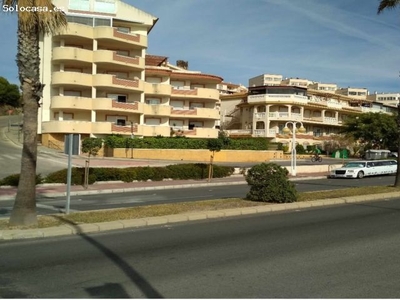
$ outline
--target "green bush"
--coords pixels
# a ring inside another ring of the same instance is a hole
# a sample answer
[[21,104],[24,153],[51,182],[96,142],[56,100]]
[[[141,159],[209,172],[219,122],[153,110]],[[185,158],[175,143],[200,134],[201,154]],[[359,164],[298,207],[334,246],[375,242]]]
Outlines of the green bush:
[[[48,183],[62,183],[67,184],[67,179],[68,169],[63,169],[58,171],[51,173],[45,178],[45,182]],[[84,168],[78,168],[74,167],[71,171],[71,185],[83,185],[84,181]],[[94,170],[90,169],[89,174]],[[94,179],[92,175],[92,180]]]
[[[140,181],[145,181],[149,180],[156,181],[161,181],[164,179],[203,179],[208,177],[208,165],[206,164],[196,163],[198,164],[183,164],[171,165],[164,167],[140,167],[118,168],[89,168],[89,184],[101,181],[118,181],[131,182],[135,180]],[[38,175],[36,180],[37,184],[45,182],[46,183],[67,183],[67,169],[63,169],[49,174],[44,180]],[[71,185],[84,185],[85,168],[77,168],[73,167],[71,175]],[[220,178],[230,176],[233,172],[235,168],[223,166],[214,166],[214,178]],[[0,180],[0,185],[7,185],[18,186],[19,174],[15,174]]]
[[[0,186],[18,186],[20,175],[21,174],[12,174],[0,180]],[[36,177],[36,185],[39,184],[43,183],[43,179],[40,174],[37,174]]]
[[140,181],[144,181],[151,180],[153,177],[154,176],[154,172],[153,168],[149,167],[137,167],[136,170],[136,180]]
[[296,153],[299,154],[305,154],[306,152],[304,146],[300,144],[296,145]]
[[250,190],[246,196],[246,199],[254,201],[281,203],[289,203],[297,201],[297,192],[293,183],[288,180],[288,173],[287,169],[276,164],[272,163],[261,163],[263,164],[256,165],[249,169],[245,179],[250,186]]
[[[104,145],[109,148],[121,148],[158,149],[208,149],[207,142],[208,144],[208,139],[194,139],[182,137],[162,137],[158,136],[156,137],[136,138],[134,139],[127,137],[116,135],[112,135],[104,138]],[[224,136],[220,136],[219,140],[223,143],[223,149],[236,150],[267,150],[271,147],[276,149],[279,146],[270,144],[266,138],[228,138]]]
[[119,172],[120,175],[119,180],[121,180],[125,182],[133,182],[137,177],[136,168],[127,168],[123,169],[120,169]]
[[94,168],[93,171],[93,173],[96,177],[96,181],[115,181],[122,180],[121,178],[121,174],[124,173],[120,171],[124,169],[114,168]]

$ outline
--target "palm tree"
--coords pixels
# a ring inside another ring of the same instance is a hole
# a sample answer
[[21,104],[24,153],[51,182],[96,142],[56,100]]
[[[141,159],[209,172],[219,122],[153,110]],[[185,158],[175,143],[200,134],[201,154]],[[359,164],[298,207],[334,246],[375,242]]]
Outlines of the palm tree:
[[[394,187],[400,187],[400,136],[400,102],[397,107],[397,117],[398,137],[398,155],[397,162],[398,166],[396,176]],[[381,0],[378,9],[377,13],[379,14],[385,10],[390,9],[394,9],[400,5],[400,0]]]
[[400,3],[400,0],[381,0],[378,8],[378,12],[377,13],[379,14],[385,10],[386,9],[393,9],[397,7]]
[[38,12],[18,11],[18,38],[17,55],[16,59],[23,98],[23,125],[22,129],[23,133],[23,145],[21,161],[21,170],[17,193],[12,212],[10,217],[9,224],[17,227],[37,225],[36,200],[36,174],[37,152],[38,110],[44,86],[40,81],[40,71],[39,38],[40,34],[53,34],[67,25],[66,18],[64,12],[57,12],[51,0],[0,0],[3,5],[22,8],[33,7],[48,8]]

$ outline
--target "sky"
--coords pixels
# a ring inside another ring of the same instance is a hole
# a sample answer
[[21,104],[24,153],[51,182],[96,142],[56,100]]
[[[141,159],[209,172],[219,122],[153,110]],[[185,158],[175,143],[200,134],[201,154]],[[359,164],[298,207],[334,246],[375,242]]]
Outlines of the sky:
[[[224,81],[248,86],[248,79],[263,74],[279,74],[289,78],[302,78],[324,83],[334,83],[341,87],[367,88],[371,92],[400,92],[400,8],[376,14],[380,0],[122,0],[125,2],[159,18],[148,38],[148,54],[167,56],[170,63],[175,64],[177,60],[188,61],[190,70],[221,76]],[[18,82],[17,69],[15,61],[16,49],[16,16],[0,12],[0,39],[2,43],[0,59],[0,74],[14,84]]]

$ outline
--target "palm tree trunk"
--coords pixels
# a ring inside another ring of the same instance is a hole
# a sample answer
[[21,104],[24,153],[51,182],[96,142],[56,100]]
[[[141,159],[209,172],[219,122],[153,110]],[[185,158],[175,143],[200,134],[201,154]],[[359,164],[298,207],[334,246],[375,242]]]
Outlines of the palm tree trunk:
[[395,182],[394,186],[396,187],[400,187],[400,104],[398,104],[397,108],[397,121],[398,135],[398,139],[397,143],[398,147],[397,152],[397,170]]
[[22,30],[19,22],[18,27],[18,44],[17,63],[19,70],[19,76],[23,97],[23,144],[20,176],[16,198],[9,222],[10,226],[32,226],[37,225],[36,198],[36,175],[37,153],[38,112],[40,98],[43,87],[40,83],[40,78],[39,35],[39,29],[36,25],[29,30]]

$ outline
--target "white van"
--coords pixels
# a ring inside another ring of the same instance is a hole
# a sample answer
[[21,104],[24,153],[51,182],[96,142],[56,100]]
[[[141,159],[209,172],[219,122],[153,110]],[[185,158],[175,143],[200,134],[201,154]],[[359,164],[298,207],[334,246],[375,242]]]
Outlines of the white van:
[[328,177],[333,178],[362,178],[366,176],[386,175],[391,174],[396,174],[397,170],[397,161],[393,160],[376,160],[374,161],[358,161],[348,162],[341,167],[342,168],[335,169],[331,171]]

